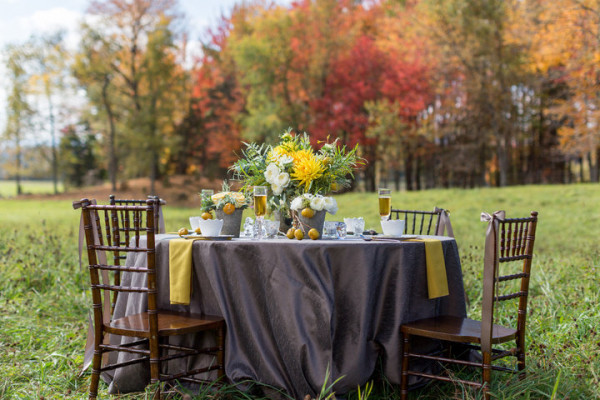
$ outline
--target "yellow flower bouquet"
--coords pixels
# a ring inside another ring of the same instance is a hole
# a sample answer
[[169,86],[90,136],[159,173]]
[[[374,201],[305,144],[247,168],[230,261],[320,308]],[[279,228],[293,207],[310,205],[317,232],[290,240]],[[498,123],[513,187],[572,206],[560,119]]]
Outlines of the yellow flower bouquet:
[[269,186],[269,205],[272,210],[278,210],[287,216],[291,201],[302,194],[324,195],[341,190],[350,186],[354,170],[364,162],[357,154],[358,145],[348,152],[345,146],[340,146],[337,139],[331,143],[324,142],[318,150],[312,147],[308,133],[294,135],[290,128],[280,136],[280,141],[274,146],[263,144],[245,143],[246,148],[242,152],[242,156],[230,169],[235,179],[243,182],[242,190],[247,193],[255,186]]

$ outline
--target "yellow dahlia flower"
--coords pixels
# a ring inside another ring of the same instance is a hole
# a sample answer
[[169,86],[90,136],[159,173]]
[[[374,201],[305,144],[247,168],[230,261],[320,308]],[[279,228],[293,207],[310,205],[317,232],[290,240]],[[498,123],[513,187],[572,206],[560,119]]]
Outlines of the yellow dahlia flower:
[[293,179],[299,181],[299,186],[304,185],[307,192],[312,181],[322,176],[325,168],[320,160],[309,150],[300,150],[290,155],[294,158],[294,167],[291,176]]

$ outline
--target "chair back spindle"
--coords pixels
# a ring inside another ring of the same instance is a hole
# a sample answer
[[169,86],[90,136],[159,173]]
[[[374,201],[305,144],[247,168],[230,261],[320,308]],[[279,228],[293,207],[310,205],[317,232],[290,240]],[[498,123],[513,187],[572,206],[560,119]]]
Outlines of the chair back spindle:
[[[160,220],[161,206],[165,206],[167,202],[157,196],[148,196],[148,200],[131,199],[117,199],[115,195],[109,195],[109,203],[112,205],[145,205],[147,201],[152,200],[155,206],[154,223],[155,233],[160,233]],[[119,211],[119,218],[121,222],[120,226],[120,231],[125,233],[126,238],[123,238],[123,244],[128,243],[128,230],[133,228],[136,222],[141,216],[141,212],[127,212],[124,210]]]
[[421,235],[435,235],[439,228],[440,222],[440,215],[445,210],[436,208],[434,211],[429,211],[409,210],[397,209],[391,208],[390,219],[403,219],[405,222],[405,226],[404,230],[406,234]]

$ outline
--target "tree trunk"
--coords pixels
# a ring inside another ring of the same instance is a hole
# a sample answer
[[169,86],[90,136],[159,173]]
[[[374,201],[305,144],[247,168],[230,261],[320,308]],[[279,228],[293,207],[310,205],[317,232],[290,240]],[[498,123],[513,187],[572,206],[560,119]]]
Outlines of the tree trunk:
[[155,184],[157,175],[156,171],[157,171],[157,161],[158,156],[155,150],[153,149],[151,150],[150,171],[150,195],[156,195],[155,188]]
[[405,174],[406,190],[408,191],[412,191],[413,189],[413,156],[410,147],[406,153],[405,162]]
[[111,188],[114,193],[117,189],[117,181],[118,159],[116,153],[116,132],[113,113],[111,105],[108,99],[108,87],[110,83],[110,77],[106,74],[102,90],[102,98],[109,124],[109,173],[111,184]]
[[421,171],[422,167],[421,162],[422,164],[422,158],[416,155],[415,160],[415,176],[416,190],[419,191],[422,189],[421,182]]
[[595,150],[595,163],[592,164],[594,165],[590,165],[591,175],[591,181],[594,182],[598,183],[600,180],[600,146],[597,146]]
[[401,189],[401,179],[402,175],[400,169],[399,171],[398,169],[394,171],[394,179],[395,189],[396,191],[400,191]]
[[498,177],[497,186],[504,187],[508,185],[509,165],[509,158],[507,148],[508,144],[505,138],[502,138],[499,145],[497,150],[498,164]]
[[57,150],[56,141],[55,124],[55,120],[53,110],[53,104],[51,98],[51,94],[48,87],[46,90],[46,95],[48,103],[49,109],[50,132],[51,136],[51,152],[52,174],[53,182],[54,194],[58,194],[58,169]]
[[21,155],[22,157],[21,151],[22,153],[20,142],[20,127],[17,127],[15,138],[16,137],[15,143],[16,142],[16,183],[17,195],[21,195],[23,193],[21,183],[21,178],[20,174],[21,168]]

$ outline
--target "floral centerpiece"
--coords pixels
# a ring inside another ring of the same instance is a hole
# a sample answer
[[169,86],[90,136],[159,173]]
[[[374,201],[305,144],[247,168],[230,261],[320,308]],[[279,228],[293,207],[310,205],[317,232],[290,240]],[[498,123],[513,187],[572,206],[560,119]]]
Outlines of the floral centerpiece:
[[222,191],[211,196],[203,196],[201,202],[202,219],[212,218],[212,212],[214,209],[217,219],[223,219],[224,222],[222,230],[222,234],[227,235],[232,235],[239,238],[243,210],[248,207],[247,197],[243,193],[239,192],[231,191],[227,182],[225,181],[222,187]]
[[291,207],[294,223],[294,227],[289,229],[286,235],[291,239],[296,238],[301,239],[307,236],[312,239],[315,240],[322,236],[324,222],[326,212],[334,214],[338,211],[337,203],[333,197],[327,197],[305,193],[295,198],[291,203]]
[[357,154],[358,145],[351,150],[347,150],[345,146],[340,146],[337,139],[331,143],[327,142],[323,143],[319,149],[312,148],[309,137],[306,133],[294,135],[290,128],[280,136],[280,142],[273,146],[264,144],[245,143],[246,148],[242,152],[242,156],[230,169],[236,179],[244,182],[242,190],[248,192],[253,186],[267,186],[270,192],[269,205],[272,210],[278,210],[281,215],[290,217],[290,205],[293,200],[302,194],[325,195],[349,187],[354,177],[353,172],[363,161]]

